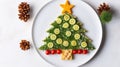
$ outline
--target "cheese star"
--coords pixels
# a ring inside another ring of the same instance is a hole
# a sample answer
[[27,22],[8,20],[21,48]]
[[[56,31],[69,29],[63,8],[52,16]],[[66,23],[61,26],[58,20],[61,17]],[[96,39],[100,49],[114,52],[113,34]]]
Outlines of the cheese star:
[[62,13],[63,13],[67,12],[71,14],[72,12],[72,10],[71,9],[75,6],[71,4],[70,4],[68,0],[66,0],[66,3],[64,4],[59,5],[63,8]]

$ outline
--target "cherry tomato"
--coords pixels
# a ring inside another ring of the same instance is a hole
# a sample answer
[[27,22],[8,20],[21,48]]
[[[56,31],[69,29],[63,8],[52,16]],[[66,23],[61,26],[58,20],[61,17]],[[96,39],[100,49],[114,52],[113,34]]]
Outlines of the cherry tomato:
[[55,52],[57,52],[57,54],[61,54],[62,51],[59,49]]
[[55,54],[56,52],[56,50],[51,50],[51,54]]
[[46,55],[48,55],[50,54],[50,50],[46,50],[45,54],[46,52]]
[[77,53],[77,50],[73,50],[72,53],[75,54]]
[[88,50],[83,50],[83,54],[87,54],[88,52]]
[[82,49],[78,49],[77,53],[80,54],[84,53],[83,52],[83,50]]

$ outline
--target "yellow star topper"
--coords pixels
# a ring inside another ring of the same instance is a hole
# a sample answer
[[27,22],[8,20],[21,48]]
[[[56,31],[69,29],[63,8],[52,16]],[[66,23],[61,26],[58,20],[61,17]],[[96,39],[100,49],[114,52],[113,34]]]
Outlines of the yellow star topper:
[[75,6],[71,4],[70,3],[68,0],[66,0],[66,3],[64,4],[59,5],[63,8],[62,13],[66,13],[66,12],[71,14],[72,12],[72,8]]

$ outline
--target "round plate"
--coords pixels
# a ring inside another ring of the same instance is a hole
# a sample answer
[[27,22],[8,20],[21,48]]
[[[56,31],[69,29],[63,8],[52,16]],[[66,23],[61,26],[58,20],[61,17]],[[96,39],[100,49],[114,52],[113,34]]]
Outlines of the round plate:
[[40,46],[44,44],[43,40],[48,36],[48,33],[46,32],[50,27],[51,29],[51,25],[50,24],[60,15],[61,15],[62,10],[60,6],[58,5],[66,3],[65,2],[65,0],[54,0],[48,3],[44,6],[40,10],[37,15],[34,21],[33,27],[32,30],[32,36],[35,47],[38,53],[44,60],[53,65],[59,67],[57,66],[62,67],[74,67],[79,66],[86,63],[87,62],[95,55],[99,48],[101,43],[102,37],[102,28],[100,20],[98,16],[94,10],[87,4],[84,2],[80,0],[69,0],[71,4],[73,4],[76,6],[72,9],[73,11],[73,15],[74,15],[83,23],[83,27],[88,31],[86,34],[87,36],[93,40],[93,42],[92,42],[96,49],[85,55],[78,55],[74,55],[74,59],[71,61],[67,61],[61,60],[60,55],[46,55],[44,51],[40,50],[39,49]]

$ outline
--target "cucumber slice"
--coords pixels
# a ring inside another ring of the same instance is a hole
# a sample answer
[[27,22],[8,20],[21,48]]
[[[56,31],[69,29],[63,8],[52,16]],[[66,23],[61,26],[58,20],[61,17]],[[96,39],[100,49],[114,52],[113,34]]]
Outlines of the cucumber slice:
[[70,25],[66,22],[65,22],[62,27],[64,28],[68,28],[69,26]]
[[55,34],[51,34],[50,37],[51,40],[55,40],[57,36]]
[[71,40],[71,45],[74,46],[78,45],[77,44],[77,43],[74,39],[72,42]]
[[75,31],[79,30],[79,26],[77,24],[73,26],[73,28]]
[[53,47],[53,43],[51,42],[50,42],[47,44],[48,48],[52,48]]
[[66,31],[66,35],[67,37],[71,36],[71,31]]
[[57,24],[61,24],[62,23],[62,19],[61,18],[57,18],[56,20]]
[[64,20],[67,21],[71,18],[70,17],[69,15],[64,15]]
[[69,42],[67,41],[63,41],[63,46],[67,47],[69,44]]
[[60,32],[59,28],[55,28],[57,29],[54,29],[54,32],[55,34],[59,34]]
[[72,19],[69,20],[69,22],[72,26],[73,25],[76,23],[76,20],[72,18]]
[[76,40],[80,39],[80,34],[75,34],[74,37]]
[[83,48],[87,47],[87,43],[86,42],[82,42],[81,44],[81,48],[82,46]]
[[57,44],[62,44],[62,39],[60,38],[59,37],[56,41]]

